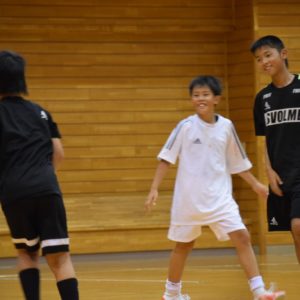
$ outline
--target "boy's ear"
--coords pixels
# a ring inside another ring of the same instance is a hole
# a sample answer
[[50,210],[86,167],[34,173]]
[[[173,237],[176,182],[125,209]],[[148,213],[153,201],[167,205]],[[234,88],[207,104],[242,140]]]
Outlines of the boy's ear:
[[218,104],[221,100],[221,95],[215,96],[215,100],[214,98],[215,104]]
[[287,59],[288,57],[288,52],[287,48],[284,48],[282,49],[280,55],[281,53],[281,58],[283,59]]

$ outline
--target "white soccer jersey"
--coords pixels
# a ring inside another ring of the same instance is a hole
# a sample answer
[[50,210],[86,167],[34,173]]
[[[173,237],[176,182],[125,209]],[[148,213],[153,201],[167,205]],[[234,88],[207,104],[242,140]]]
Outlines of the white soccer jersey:
[[238,207],[232,196],[232,183],[231,174],[238,173],[249,169],[253,166],[248,159],[241,145],[233,125],[231,121],[219,115],[216,123],[210,124],[203,121],[196,114],[181,121],[173,131],[158,156],[158,158],[174,164],[179,156],[179,162],[174,192],[171,217],[171,224],[176,225],[205,225],[222,219],[222,215],[229,210]]

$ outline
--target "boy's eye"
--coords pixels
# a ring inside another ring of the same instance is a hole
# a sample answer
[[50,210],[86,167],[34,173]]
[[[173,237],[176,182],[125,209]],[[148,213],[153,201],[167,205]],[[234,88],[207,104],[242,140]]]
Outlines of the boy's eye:
[[209,97],[211,95],[208,93],[205,93],[201,94],[193,94],[192,97],[195,98],[205,97]]

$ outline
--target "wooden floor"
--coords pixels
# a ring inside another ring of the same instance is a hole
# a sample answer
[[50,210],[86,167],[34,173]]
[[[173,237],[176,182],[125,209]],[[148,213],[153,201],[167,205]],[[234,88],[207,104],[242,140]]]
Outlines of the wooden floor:
[[[167,270],[169,251],[161,252],[147,252],[116,254],[82,255],[72,257],[75,265],[80,283],[81,300],[150,300],[161,299]],[[229,249],[216,249],[214,250],[194,250],[188,261],[183,280],[183,291],[188,292],[193,300],[252,300],[245,277],[239,266],[233,250]],[[286,290],[288,300],[300,300],[300,268],[297,263],[292,247],[288,246],[268,248],[268,256],[258,258],[262,273],[268,283],[272,281],[276,282],[279,287]],[[15,271],[13,259],[0,259],[0,300],[22,300],[22,296]],[[59,299],[53,278],[44,262],[42,260],[42,300],[49,300]]]

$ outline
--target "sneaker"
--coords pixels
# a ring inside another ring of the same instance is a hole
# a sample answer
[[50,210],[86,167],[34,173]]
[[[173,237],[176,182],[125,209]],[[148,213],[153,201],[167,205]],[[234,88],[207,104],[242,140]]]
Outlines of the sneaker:
[[254,300],[281,300],[285,298],[285,291],[275,291],[275,284],[272,283],[270,289],[265,292],[265,293],[258,296],[256,296]]
[[185,295],[181,294],[180,295],[174,296],[168,296],[164,295],[162,298],[162,300],[191,300],[190,296],[186,294]]
[[283,291],[278,291],[276,292],[266,292],[266,293],[261,295],[254,299],[257,300],[281,300],[285,298],[285,292]]

